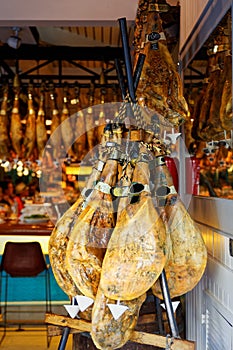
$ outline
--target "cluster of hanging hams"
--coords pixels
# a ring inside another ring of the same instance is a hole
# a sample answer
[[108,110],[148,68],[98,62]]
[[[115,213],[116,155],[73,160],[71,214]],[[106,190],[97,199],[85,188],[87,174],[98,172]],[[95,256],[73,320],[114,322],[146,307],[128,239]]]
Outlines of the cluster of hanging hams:
[[[112,124],[106,127],[99,149],[99,157],[78,200],[67,211],[57,223],[51,235],[49,243],[49,256],[54,275],[59,285],[71,298],[76,297],[81,311],[79,316],[90,321],[92,326],[91,336],[98,349],[114,349],[123,346],[128,340],[136,325],[139,312],[150,288],[156,297],[164,299],[158,278],[165,269],[171,297],[179,296],[193,289],[200,279],[205,269],[207,256],[205,245],[200,232],[195,225],[175,190],[172,178],[165,162],[166,148],[152,132],[144,132],[144,139],[140,141],[122,141],[122,126]],[[82,305],[83,296],[88,306],[86,310]]]
[[[201,278],[206,267],[207,253],[201,233],[190,216],[175,189],[172,177],[166,165],[165,158],[168,153],[158,121],[162,115],[164,120],[174,126],[178,126],[185,120],[187,113],[187,105],[182,95],[180,80],[168,51],[165,47],[165,41],[161,31],[153,42],[146,40],[148,31],[161,30],[159,14],[152,6],[154,2],[140,0],[136,24],[137,42],[144,41],[144,45],[140,44],[140,50],[146,50],[147,54],[137,92],[139,102],[145,108],[155,111],[152,118],[141,120],[145,116],[136,108],[132,107],[135,116],[137,127],[132,127],[122,119],[115,119],[105,127],[101,142],[98,147],[98,158],[79,198],[63,215],[56,224],[49,241],[49,256],[54,275],[58,284],[70,298],[76,311],[71,317],[80,317],[91,322],[91,336],[97,349],[116,349],[122,347],[129,339],[137,323],[139,312],[149,290],[160,299],[165,298],[159,281],[161,273],[165,271],[171,298],[182,295],[194,288]],[[163,68],[161,74],[160,63]],[[78,304],[73,303],[74,298]],[[153,79],[148,78],[153,74]]]

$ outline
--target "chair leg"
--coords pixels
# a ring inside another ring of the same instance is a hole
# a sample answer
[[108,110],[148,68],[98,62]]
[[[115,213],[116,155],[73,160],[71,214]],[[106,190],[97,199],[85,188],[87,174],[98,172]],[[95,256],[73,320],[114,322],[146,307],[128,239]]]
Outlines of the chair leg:
[[[50,279],[49,270],[46,270],[45,282],[46,296],[46,313],[50,313],[51,311],[51,290]],[[46,324],[47,342],[47,348],[49,348],[51,342],[52,336],[51,338],[48,334],[48,324]]]
[[[1,312],[3,319],[3,323],[4,321],[4,313],[2,313],[2,284],[3,274],[1,270],[0,283],[0,298],[1,308]],[[6,330],[4,325],[3,332],[3,333],[0,339],[0,346],[3,341],[5,337],[6,334]],[[5,308],[4,311],[5,313]]]
[[[8,290],[8,275],[6,275],[5,282],[5,290],[4,307],[4,311],[2,315],[3,315],[3,334],[0,341],[0,346],[3,341],[6,335],[7,321],[7,306]],[[1,282],[2,280],[2,272],[1,274]],[[2,289],[2,281],[1,283],[1,291]]]

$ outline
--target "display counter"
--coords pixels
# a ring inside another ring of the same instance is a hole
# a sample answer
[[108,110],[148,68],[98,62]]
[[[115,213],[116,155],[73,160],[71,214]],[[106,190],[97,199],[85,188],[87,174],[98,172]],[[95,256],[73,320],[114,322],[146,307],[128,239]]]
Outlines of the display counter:
[[49,238],[54,226],[51,222],[45,223],[29,224],[18,221],[12,221],[10,220],[0,224],[0,254],[2,255],[4,247],[5,241],[17,241],[19,242],[36,241],[40,242],[44,254],[48,254],[48,242]]

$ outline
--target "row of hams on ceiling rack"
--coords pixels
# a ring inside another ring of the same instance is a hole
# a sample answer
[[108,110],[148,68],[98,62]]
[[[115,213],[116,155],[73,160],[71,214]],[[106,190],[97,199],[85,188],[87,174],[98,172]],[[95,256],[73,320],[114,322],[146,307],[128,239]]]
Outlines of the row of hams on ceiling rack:
[[[14,80],[12,92],[7,84],[3,86],[0,115],[0,159],[4,160],[9,159],[19,159],[25,161],[30,161],[41,160],[50,135],[54,134],[52,142],[56,142],[53,148],[52,158],[56,160],[62,157],[67,157],[73,161],[80,161],[95,145],[99,143],[102,130],[107,118],[106,113],[108,112],[105,105],[107,101],[116,102],[119,98],[117,85],[113,88],[106,87],[103,74],[100,75],[100,84],[95,84],[91,82],[88,89],[86,87],[84,94],[78,83],[73,84],[72,90],[67,83],[63,83],[63,88],[56,89],[53,82],[42,83],[39,89],[34,87],[33,83],[29,83],[26,92],[22,92],[19,77],[16,73]],[[53,132],[58,128],[60,130],[55,133]],[[97,108],[92,108],[95,104]]]

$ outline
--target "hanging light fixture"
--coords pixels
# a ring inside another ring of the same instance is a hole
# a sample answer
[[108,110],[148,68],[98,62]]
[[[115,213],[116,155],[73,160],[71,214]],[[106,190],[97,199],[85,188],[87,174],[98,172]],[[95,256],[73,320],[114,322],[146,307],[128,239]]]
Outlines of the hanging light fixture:
[[21,30],[21,28],[17,27],[13,27],[12,29],[14,32],[14,34],[9,37],[7,41],[8,46],[14,49],[18,49],[20,47],[21,43],[21,38],[19,37],[19,33]]

